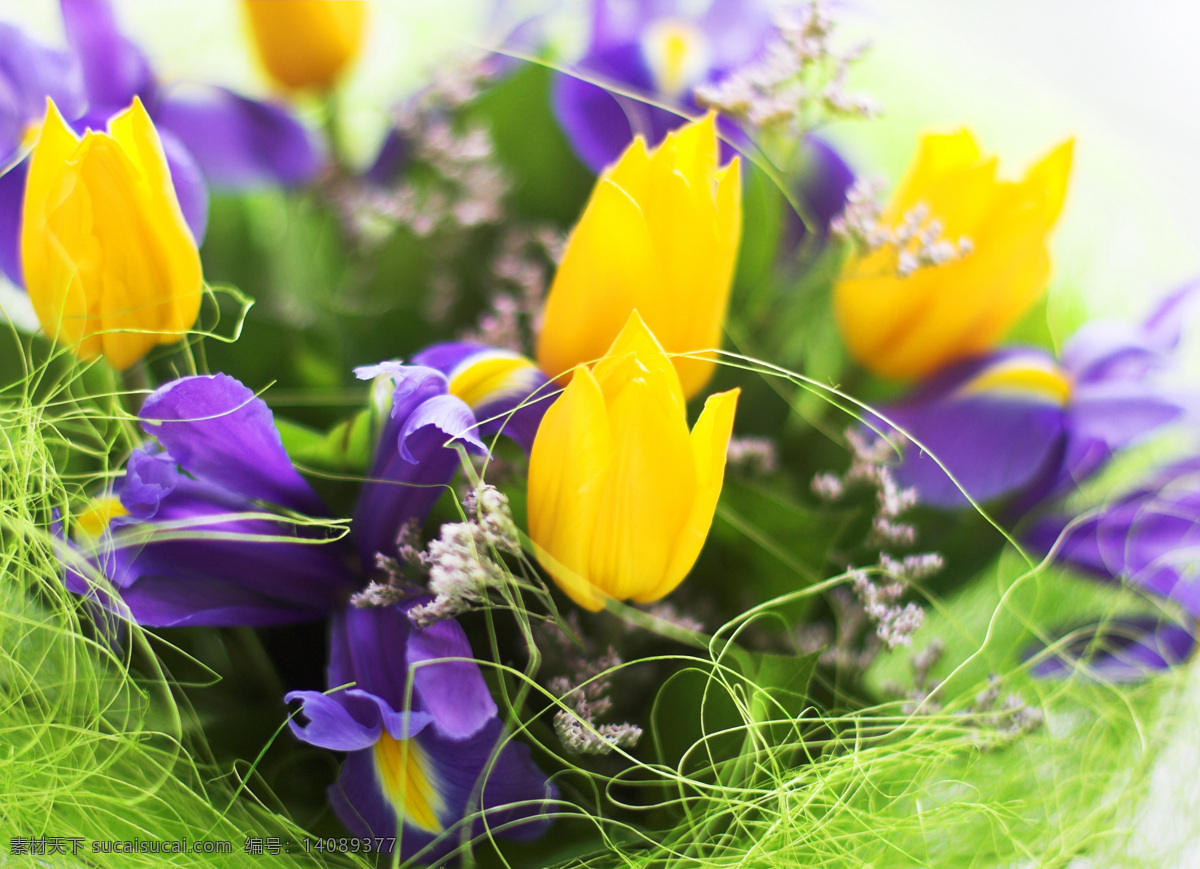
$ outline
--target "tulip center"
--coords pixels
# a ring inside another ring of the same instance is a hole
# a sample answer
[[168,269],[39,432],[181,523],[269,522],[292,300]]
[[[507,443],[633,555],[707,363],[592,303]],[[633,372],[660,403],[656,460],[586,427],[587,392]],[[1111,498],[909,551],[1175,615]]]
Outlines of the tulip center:
[[669,97],[678,98],[690,87],[700,82],[708,71],[710,53],[705,35],[694,23],[685,20],[669,19],[659,19],[646,29],[642,42],[643,55],[653,77],[657,91]]
[[430,775],[430,763],[425,753],[413,739],[395,739],[384,730],[374,748],[374,757],[377,776],[386,797],[406,823],[424,832],[436,834],[444,829],[438,817],[444,810],[444,803]]

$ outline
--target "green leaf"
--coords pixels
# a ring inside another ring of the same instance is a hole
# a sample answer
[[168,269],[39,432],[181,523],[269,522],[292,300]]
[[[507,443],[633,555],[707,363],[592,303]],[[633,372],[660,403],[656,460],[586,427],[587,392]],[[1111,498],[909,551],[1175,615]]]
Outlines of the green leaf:
[[510,199],[520,215],[531,219],[552,220],[562,225],[569,225],[577,219],[594,182],[593,176],[574,155],[551,110],[549,96],[554,74],[549,68],[536,64],[528,64],[480,97],[472,107],[470,117],[488,123],[497,154],[516,182]]
[[370,461],[378,435],[378,428],[371,410],[363,410],[351,418],[336,425],[326,433],[276,416],[276,423],[288,454],[297,465],[307,468],[343,473],[365,474]]

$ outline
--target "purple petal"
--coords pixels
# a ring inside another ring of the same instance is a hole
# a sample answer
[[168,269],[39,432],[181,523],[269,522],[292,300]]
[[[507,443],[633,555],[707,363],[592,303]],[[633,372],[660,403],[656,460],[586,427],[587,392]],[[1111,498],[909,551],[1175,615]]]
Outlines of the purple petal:
[[[400,833],[400,860],[415,860],[422,864],[438,864],[462,846],[462,819],[483,809],[487,818],[476,817],[469,832],[472,839],[484,838],[488,829],[508,838],[527,840],[542,834],[549,825],[547,801],[557,798],[557,791],[533,763],[526,746],[509,743],[501,747],[489,766],[505,731],[499,720],[494,718],[475,736],[466,740],[445,739],[426,729],[415,738],[427,761],[428,779],[444,808],[437,818],[443,829],[439,836],[406,823]],[[353,834],[365,837],[395,837],[398,808],[389,801],[379,780],[373,751],[367,750],[348,754],[337,783],[329,789],[329,797],[336,814]]]
[[309,132],[283,106],[252,100],[221,88],[207,87],[198,91],[198,98],[170,92],[160,102],[155,113],[155,124],[177,136],[192,154],[208,182],[216,187],[234,189],[271,185],[294,185],[309,181],[320,168],[320,154]]
[[1101,442],[1112,452],[1139,442],[1162,426],[1182,416],[1185,410],[1183,401],[1145,382],[1133,381],[1099,381],[1077,385],[1068,412],[1068,424],[1073,437]]
[[79,66],[68,52],[48,48],[31,39],[15,26],[0,21],[0,167],[5,166],[18,151],[28,126],[41,121],[45,113],[47,96],[52,98],[65,117],[73,117],[84,110],[83,85]]
[[345,548],[340,541],[326,539],[324,530],[297,526],[284,519],[275,520],[237,515],[259,511],[253,504],[219,488],[169,471],[169,460],[134,453],[119,492],[131,515],[114,520],[103,547],[107,555],[101,563],[137,621],[145,625],[204,624],[277,624],[326,617],[351,591],[355,582],[345,569]]
[[473,342],[447,342],[429,346],[416,354],[412,358],[413,365],[435,369],[441,373],[449,380],[452,372],[461,364],[477,354],[493,349],[486,345]]
[[411,738],[421,732],[431,721],[431,716],[420,712],[398,713],[379,697],[360,690],[352,689],[326,694],[313,691],[295,691],[284,696],[285,703],[300,700],[302,704],[301,712],[308,721],[302,725],[294,716],[288,723],[296,737],[310,744],[338,751],[355,751],[374,746],[385,728],[394,738]]
[[[684,122],[675,115],[627,97],[616,96],[604,88],[575,75],[561,74],[555,78],[552,97],[554,111],[574,150],[584,164],[597,174],[616,161],[637,133],[642,133],[650,146],[657,145],[669,130]],[[598,51],[581,60],[578,65],[581,76],[602,81],[610,81],[633,93],[651,93],[652,83],[650,71],[643,60],[640,46],[632,43]]]
[[1149,345],[1165,352],[1174,350],[1179,345],[1183,325],[1191,319],[1191,315],[1195,313],[1195,306],[1200,295],[1200,279],[1193,279],[1169,294],[1163,299],[1143,324],[1143,332]]
[[[586,54],[575,66],[579,76],[564,74],[557,76],[552,97],[555,114],[578,156],[594,173],[615,162],[637,133],[642,135],[650,148],[658,145],[667,133],[701,111],[691,94],[695,84],[718,81],[734,68],[743,65],[762,50],[772,32],[770,5],[752,0],[715,0],[698,19],[686,4],[670,0],[651,0],[633,5],[604,2],[595,4],[590,45]],[[694,80],[685,83],[683,94],[662,94],[647,59],[643,41],[657,23],[691,22],[705,44],[696,48],[704,54],[704,69],[692,70]],[[745,140],[735,125],[723,118],[720,123],[722,133],[738,142]],[[639,100],[636,95],[676,104],[678,112],[657,108]],[[634,96],[618,96],[584,78],[628,92]],[[731,159],[735,149],[722,142],[722,161]]]
[[[469,642],[461,626],[455,620],[445,620],[412,632],[409,637],[407,655],[413,674],[414,689],[422,709],[432,714],[436,731],[447,738],[461,739],[474,735],[497,714],[497,709],[473,655]],[[464,659],[439,663],[421,663],[451,658]]]
[[[1190,491],[1146,490],[1133,493],[1074,522],[1064,516],[1052,516],[1039,520],[1026,532],[1025,539],[1034,550],[1053,554],[1057,562],[1103,580],[1123,580],[1148,592],[1175,601],[1193,616],[1200,616],[1200,577],[1195,569],[1200,546],[1200,495],[1194,488]],[[1193,478],[1187,485],[1196,485]]]
[[[336,613],[331,630],[329,670],[327,676],[330,689],[353,683],[358,689],[380,698],[396,710],[412,708],[429,714],[437,731],[450,738],[464,738],[478,732],[496,713],[496,708],[472,654],[466,635],[456,621],[446,620],[420,630],[413,627],[406,613],[410,607],[431,599],[424,596],[403,607],[366,608],[344,607]],[[464,660],[424,663],[448,658]]]
[[154,105],[155,80],[146,57],[137,46],[120,32],[112,6],[107,0],[61,0],[61,9],[66,39],[80,61],[91,114],[111,115],[128,106],[136,94],[148,105]]
[[393,182],[407,166],[412,158],[412,144],[393,127],[387,134],[374,161],[364,175],[367,181],[377,186],[384,186]]
[[294,734],[303,741],[316,746],[341,751],[353,751],[371,747],[378,741],[382,728],[377,705],[358,698],[351,700],[344,691],[329,695],[314,691],[293,691],[284,696],[285,703],[301,701],[299,714],[308,720],[304,724],[294,715],[289,721],[289,726]]
[[[817,137],[806,136],[802,158],[803,162],[795,195],[813,222],[812,229],[822,241],[828,233],[830,222],[844,210],[847,192],[856,180],[853,171],[834,148]],[[784,250],[792,250],[803,241],[809,230],[796,212],[789,208],[787,212],[786,235]]]
[[[476,420],[480,420],[478,430],[480,437],[487,438],[502,433],[513,439],[528,453],[531,449],[540,421],[557,394],[557,388],[553,387],[533,362],[515,353],[467,342],[434,345],[413,357],[414,364],[435,368],[447,376],[449,389],[467,400]],[[471,394],[461,396],[460,389]]]
[[391,416],[381,435],[374,464],[360,495],[353,524],[356,543],[365,567],[373,564],[377,553],[395,555],[398,532],[411,520],[422,521],[454,476],[459,466],[459,454],[447,443],[453,439],[461,440],[471,451],[487,453],[475,430],[475,418],[461,400],[445,394],[448,382],[440,372],[419,366],[397,366],[394,374],[396,385]]
[[[518,822],[515,826],[499,832],[503,837],[527,840],[541,836],[549,826],[547,801],[556,798],[557,792],[532,760],[528,746],[512,742],[499,719],[494,718],[473,737],[463,740],[447,739],[431,728],[418,735],[417,741],[428,757],[433,770],[432,778],[450,811],[448,819],[455,824],[469,814],[476,814],[481,807],[486,812],[487,826],[494,831],[502,825]],[[422,859],[434,860],[449,852],[449,848],[458,844],[458,835],[443,837]],[[472,828],[472,837],[482,836],[485,831],[484,819],[475,819]],[[493,754],[503,742],[503,746],[493,760]]]
[[938,507],[959,507],[968,503],[959,489],[931,456],[935,456],[973,499],[984,502],[1010,494],[1031,484],[1048,471],[1055,472],[1065,444],[1065,416],[1059,397],[1011,387],[997,375],[1028,369],[1041,372],[1054,363],[1039,351],[1016,348],[963,362],[930,379],[911,398],[898,405],[883,408],[880,413],[929,451],[925,453],[914,444],[907,445],[895,478],[904,486],[916,486],[921,502]]
[[1077,672],[1111,682],[1128,682],[1140,680],[1182,663],[1191,655],[1196,645],[1195,630],[1147,617],[1118,619],[1102,625],[1083,626],[1072,632],[1073,637],[1065,649],[1039,662],[1032,670],[1033,675],[1046,678],[1065,678]]
[[268,406],[237,380],[224,374],[184,377],[163,386],[147,397],[140,414],[145,431],[156,438],[188,473],[250,498],[264,500],[311,515],[326,515],[319,497],[292,466]]
[[398,442],[401,458],[411,463],[419,462],[419,453],[410,448],[410,443],[418,432],[434,428],[440,435],[444,444],[452,440],[460,440],[475,452],[486,455],[487,449],[478,437],[476,420],[470,408],[460,399],[452,395],[436,396],[421,403],[409,416],[399,436]]
[[394,710],[406,710],[411,702],[409,684],[408,640],[414,629],[406,615],[397,607],[368,608],[360,609],[346,604],[334,613],[330,631],[330,654],[327,676],[328,687],[335,688],[352,684],[359,690],[381,698]]
[[[377,779],[374,751],[365,750],[347,754],[337,781],[328,790],[328,799],[336,815],[351,834],[363,838],[396,838],[396,810],[385,797]],[[396,843],[400,848],[406,843]],[[427,836],[426,841],[431,840],[432,836]]]
[[715,78],[747,63],[762,51],[775,34],[772,5],[758,0],[712,0],[698,24],[707,37]]
[[206,232],[208,213],[208,193],[203,176],[191,153],[170,131],[159,129],[160,137],[175,191],[182,213],[197,246],[203,243]]
[[0,176],[0,270],[14,284],[20,287],[24,287],[20,250],[20,235],[26,176],[28,169],[28,158],[17,164]]

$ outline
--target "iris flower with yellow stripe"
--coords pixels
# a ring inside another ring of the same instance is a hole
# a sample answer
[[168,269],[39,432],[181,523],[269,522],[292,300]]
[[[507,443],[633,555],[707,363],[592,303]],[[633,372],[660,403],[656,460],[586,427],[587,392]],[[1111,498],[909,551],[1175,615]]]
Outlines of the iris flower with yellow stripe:
[[549,824],[546,801],[556,798],[556,791],[531,759],[528,746],[510,740],[461,627],[451,619],[416,630],[405,613],[422,598],[400,607],[339,610],[332,623],[328,672],[329,693],[296,690],[284,699],[301,702],[300,719],[291,720],[292,731],[306,743],[347,753],[339,778],[328,793],[338,817],[355,836],[399,838],[400,859],[431,863],[452,853],[466,832],[469,839],[489,828],[506,837],[523,840],[540,836]]
[[1179,340],[1183,310],[1196,292],[1192,285],[1173,293],[1145,322],[1137,326],[1102,322],[1089,323],[1067,341],[1059,359],[1036,347],[1009,347],[953,365],[925,381],[904,401],[881,409],[879,413],[929,451],[905,444],[896,479],[903,485],[916,487],[922,503],[953,508],[967,503],[964,493],[980,503],[1007,498],[1009,511],[1019,515],[1049,497],[1061,495],[1105,465],[1115,452],[1135,443],[1194,408],[1186,390],[1171,381],[1172,353]]

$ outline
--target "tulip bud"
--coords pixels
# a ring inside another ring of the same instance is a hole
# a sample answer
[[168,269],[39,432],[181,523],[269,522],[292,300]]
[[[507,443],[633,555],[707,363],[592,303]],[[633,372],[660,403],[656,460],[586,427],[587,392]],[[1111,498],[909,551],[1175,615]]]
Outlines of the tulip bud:
[[80,140],[67,126],[53,103],[48,101],[46,117],[30,163],[22,215],[21,252],[27,290],[34,309],[47,336],[72,345],[81,359],[101,354],[116,368],[125,369],[137,362],[156,344],[174,342],[196,321],[202,293],[201,265],[196,245],[182,215],[159,137],[138,97],[130,107],[110,120],[107,134],[89,131]]
[[538,560],[576,604],[599,611],[608,597],[645,602],[659,600],[675,588],[691,569],[706,539],[719,497],[739,390],[711,395],[689,435],[683,391],[669,357],[635,310],[605,357],[590,370],[581,364],[558,400],[548,410],[538,430],[530,456],[527,509],[530,534]]
[[670,354],[695,354],[695,358],[673,358],[685,397],[695,396],[712,376],[715,360],[698,352],[719,347],[733,275],[741,228],[741,185],[738,159],[718,171],[715,116],[711,114],[668,135],[658,148],[649,154],[641,137],[636,138],[619,160],[600,177],[583,214],[570,237],[548,297],[537,350],[539,367],[551,377],[567,374],[576,366],[596,360],[606,352],[635,308]]
[[1046,242],[1062,208],[1071,165],[1072,142],[1063,142],[1032,168],[1019,183],[996,180],[997,158],[983,157],[970,131],[962,130],[952,134],[926,134],[908,176],[882,213],[881,226],[895,227],[923,213],[938,224],[940,234],[965,252],[948,262],[907,273],[897,266],[897,257],[912,256],[890,244],[849,260],[835,289],[835,314],[844,339],[855,359],[880,376],[905,380],[921,378],[950,363],[992,349],[1044,292],[1051,267]]
[[283,88],[328,90],[361,52],[367,9],[363,0],[243,0],[259,57],[268,75]]

